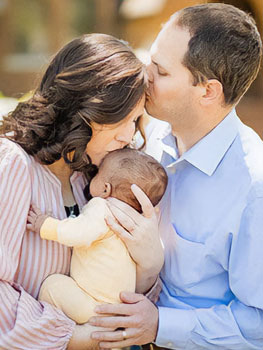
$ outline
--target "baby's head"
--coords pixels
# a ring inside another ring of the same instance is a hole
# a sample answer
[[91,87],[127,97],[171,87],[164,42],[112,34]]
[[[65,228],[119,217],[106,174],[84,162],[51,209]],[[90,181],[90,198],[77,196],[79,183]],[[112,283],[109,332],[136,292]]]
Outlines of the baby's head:
[[114,150],[105,156],[100,164],[98,174],[90,181],[90,193],[92,197],[99,197],[106,198],[110,196],[114,197],[127,203],[140,212],[141,212],[141,207],[131,190],[131,185],[135,184],[139,186],[149,198],[154,206],[158,204],[164,193],[167,185],[167,175],[162,165],[149,155],[134,149],[127,149]]

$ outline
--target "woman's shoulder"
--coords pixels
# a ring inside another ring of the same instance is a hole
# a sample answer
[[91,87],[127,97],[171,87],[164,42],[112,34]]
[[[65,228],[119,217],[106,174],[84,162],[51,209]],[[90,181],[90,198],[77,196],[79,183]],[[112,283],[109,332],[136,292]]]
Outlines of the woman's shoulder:
[[15,142],[5,137],[0,137],[0,163],[10,164],[11,165],[14,161],[22,163],[27,164],[31,163],[31,157],[26,153],[24,149]]

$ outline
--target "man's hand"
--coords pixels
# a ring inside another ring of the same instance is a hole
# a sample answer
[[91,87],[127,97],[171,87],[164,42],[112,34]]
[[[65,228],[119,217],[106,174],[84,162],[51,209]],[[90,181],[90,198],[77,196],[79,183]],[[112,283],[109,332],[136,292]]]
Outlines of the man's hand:
[[93,316],[88,323],[94,326],[97,326],[115,329],[115,331],[95,332],[91,333],[91,338],[98,341],[101,348],[109,349],[114,348],[120,348],[135,345],[142,345],[154,341],[157,335],[158,323],[158,310],[144,295],[128,292],[123,292],[120,296],[123,303],[119,304],[108,304],[97,306],[95,309],[96,313],[103,314],[103,316]]

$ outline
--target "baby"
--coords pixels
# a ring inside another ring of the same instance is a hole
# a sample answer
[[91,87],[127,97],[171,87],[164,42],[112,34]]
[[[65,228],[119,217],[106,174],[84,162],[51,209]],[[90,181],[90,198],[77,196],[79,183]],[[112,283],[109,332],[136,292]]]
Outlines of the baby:
[[48,302],[59,308],[70,318],[79,324],[86,323],[94,314],[94,309],[97,304],[120,302],[119,295],[121,291],[135,291],[136,275],[136,266],[122,240],[110,230],[105,221],[106,216],[112,216],[105,199],[111,196],[127,203],[137,210],[141,211],[140,205],[130,188],[132,184],[138,185],[149,198],[154,206],[159,202],[165,191],[167,183],[167,175],[162,166],[153,158],[139,151],[132,149],[121,149],[109,153],[101,162],[98,173],[90,182],[90,193],[93,198],[86,204],[78,217],[60,220],[44,215],[36,208],[30,209],[28,221],[32,225],[31,230],[40,232],[42,238],[59,242],[70,247],[74,247],[70,267],[70,276],[58,274],[50,275],[42,284],[39,295],[39,300]]

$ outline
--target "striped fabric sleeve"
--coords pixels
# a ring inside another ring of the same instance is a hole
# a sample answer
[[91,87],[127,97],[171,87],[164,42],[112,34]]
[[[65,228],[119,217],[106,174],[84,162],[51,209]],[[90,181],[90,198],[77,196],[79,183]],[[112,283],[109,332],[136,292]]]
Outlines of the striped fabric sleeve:
[[13,282],[20,256],[21,245],[26,228],[27,216],[31,198],[31,190],[30,169],[25,155],[14,147],[9,147],[0,138],[0,249],[0,349],[10,349],[14,350],[21,349],[65,349],[75,327],[75,323],[69,319],[59,310],[46,303],[40,303],[29,294],[20,286]]

